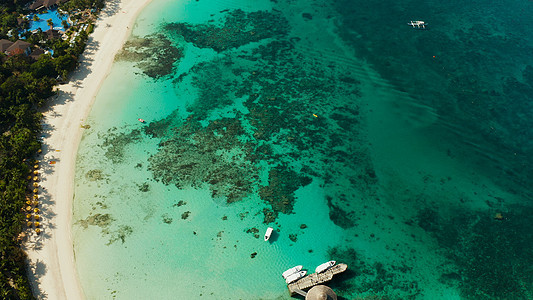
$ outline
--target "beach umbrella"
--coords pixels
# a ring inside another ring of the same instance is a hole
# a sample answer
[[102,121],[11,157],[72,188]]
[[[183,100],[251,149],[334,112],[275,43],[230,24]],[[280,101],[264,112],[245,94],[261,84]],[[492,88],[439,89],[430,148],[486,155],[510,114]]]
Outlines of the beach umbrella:
[[27,214],[26,217],[27,219],[31,219],[31,214]]
[[34,181],[38,181],[40,179],[36,176],[34,177],[33,178]]
[[26,203],[27,205],[31,205],[31,201],[29,200],[27,200]]
[[33,193],[37,194],[39,191],[36,187],[33,191]]
[[40,216],[39,215],[35,215],[34,218],[35,220],[39,220],[40,218]]
[[39,227],[40,225],[40,223],[38,222],[33,223],[35,224],[35,227]]
[[34,201],[31,203],[35,206],[38,206],[39,202],[38,204],[38,201]]
[[35,166],[34,164],[34,169],[38,169],[39,167],[39,165],[37,163]]
[[33,185],[33,187],[37,187],[40,185],[38,183],[34,182]]
[[30,221],[27,222],[27,227],[30,227],[34,224]]
[[34,175],[38,175],[40,173],[36,170],[34,171],[33,172]]
[[41,230],[38,228],[36,228],[35,231],[37,234],[40,234]]
[[32,176],[30,174],[27,178],[27,180],[31,180],[32,178]]
[[37,213],[39,212],[39,209],[38,208],[34,208],[34,212]]
[[31,206],[27,206],[26,209],[27,211],[31,211],[32,207],[31,209]]
[[35,199],[38,199],[38,195],[33,195],[34,200]]
[[312,288],[308,291],[306,296],[305,299],[308,300],[337,300],[337,296],[336,295],[332,289],[324,285],[317,285]]
[[42,149],[38,149],[37,153],[41,153],[42,151]]

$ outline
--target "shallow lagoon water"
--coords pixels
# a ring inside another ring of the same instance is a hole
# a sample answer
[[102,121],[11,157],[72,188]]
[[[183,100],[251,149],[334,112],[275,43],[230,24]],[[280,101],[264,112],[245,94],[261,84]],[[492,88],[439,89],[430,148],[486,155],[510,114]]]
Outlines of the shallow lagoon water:
[[[98,95],[78,154],[74,211],[75,258],[84,290],[89,299],[114,298],[217,299],[289,299],[281,272],[299,263],[311,271],[320,263],[332,259],[347,263],[350,270],[329,284],[342,298],[353,299],[378,296],[394,299],[527,299],[533,290],[526,283],[533,274],[523,266],[531,263],[530,198],[527,137],[531,137],[523,112],[530,112],[531,58],[527,58],[532,33],[521,27],[516,34],[506,26],[490,26],[494,18],[509,19],[512,12],[496,9],[482,2],[457,8],[453,3],[416,5],[406,2],[389,3],[306,1],[260,1],[252,5],[243,1],[155,1],[139,16],[131,37]],[[409,29],[405,22],[422,16],[432,25],[429,31]],[[504,57],[499,50],[511,42],[521,48]],[[270,242],[263,242],[262,235],[269,225],[277,231]],[[465,59],[463,48],[485,56],[484,60]],[[472,17],[464,27],[456,28],[453,22],[461,15]],[[391,21],[371,27],[379,18]],[[518,14],[516,22],[530,22]],[[532,11],[526,4],[517,11]],[[491,13],[480,14],[484,7]]]

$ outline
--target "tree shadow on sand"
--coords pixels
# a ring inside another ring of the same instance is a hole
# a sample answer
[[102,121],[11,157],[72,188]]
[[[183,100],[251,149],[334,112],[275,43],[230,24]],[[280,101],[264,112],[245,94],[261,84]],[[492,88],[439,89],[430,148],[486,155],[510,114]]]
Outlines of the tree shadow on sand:
[[114,1],[107,1],[106,3],[106,7],[101,11],[100,16],[103,18],[112,16],[120,12],[121,10],[120,5],[120,1],[116,0],[112,0]]
[[48,269],[45,263],[39,260],[38,260],[34,263],[30,263],[28,267],[28,269],[29,279],[37,284],[32,285],[32,292],[35,298],[40,300],[43,299],[48,299],[48,295],[45,293],[40,289],[39,288],[40,284],[39,284],[41,279],[48,271]]

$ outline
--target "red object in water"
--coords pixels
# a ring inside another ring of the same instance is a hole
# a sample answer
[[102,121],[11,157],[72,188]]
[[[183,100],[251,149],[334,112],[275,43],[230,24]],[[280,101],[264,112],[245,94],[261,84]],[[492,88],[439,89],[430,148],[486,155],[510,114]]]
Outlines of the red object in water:
[[142,123],[145,123],[145,120],[141,118],[138,118],[138,121]]

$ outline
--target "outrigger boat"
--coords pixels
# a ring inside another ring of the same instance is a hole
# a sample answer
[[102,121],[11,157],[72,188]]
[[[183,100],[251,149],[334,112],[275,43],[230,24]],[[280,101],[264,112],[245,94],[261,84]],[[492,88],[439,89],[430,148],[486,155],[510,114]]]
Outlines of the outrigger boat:
[[332,260],[322,264],[316,267],[315,271],[316,273],[320,273],[325,271],[334,265],[337,262]]
[[282,273],[282,277],[285,279],[291,275],[302,270],[303,266],[302,265],[298,265],[298,266],[293,267],[289,269]]
[[264,241],[268,241],[273,231],[273,228],[272,227],[268,227],[265,234],[264,239]]
[[307,272],[308,271],[300,271],[296,273],[294,273],[290,275],[286,278],[286,283],[289,284],[305,276]]
[[426,22],[419,20],[415,21],[411,21],[408,23],[407,23],[408,25],[413,27],[414,28],[426,29],[426,27],[424,26],[429,25]]

